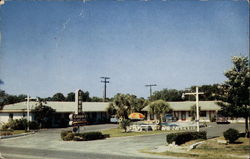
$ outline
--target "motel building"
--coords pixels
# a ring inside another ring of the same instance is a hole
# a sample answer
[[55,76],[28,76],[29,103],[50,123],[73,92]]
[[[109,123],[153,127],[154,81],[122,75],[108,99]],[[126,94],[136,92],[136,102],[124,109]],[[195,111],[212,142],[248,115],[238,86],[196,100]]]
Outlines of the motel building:
[[[173,110],[167,114],[171,114],[174,118],[176,118],[178,122],[184,122],[191,121],[192,119],[191,108],[192,106],[196,106],[196,102],[194,101],[182,101],[178,102],[167,102],[170,104],[170,108]],[[200,121],[203,122],[210,122],[213,118],[217,117],[217,114],[220,109],[220,106],[216,103],[219,101],[199,101],[200,114]],[[146,112],[146,115],[148,120],[152,120],[156,119],[156,116],[149,113],[149,107],[147,106],[142,110]]]
[[[76,102],[65,102],[53,101],[49,101],[43,104],[49,106],[55,110],[52,119],[52,127],[64,127],[69,126],[69,115],[76,112]],[[107,102],[82,102],[82,107],[83,111],[86,115],[88,123],[106,123],[110,121],[110,117],[107,112],[107,108],[110,104]],[[9,121],[9,120],[16,119],[27,118],[27,102],[22,102],[18,103],[6,105],[0,111],[0,125]],[[168,102],[172,110],[170,114],[174,117],[178,119],[177,122],[187,122],[192,120],[191,107],[195,105],[195,101],[183,101],[179,102]],[[221,107],[217,103],[217,101],[199,101],[200,113],[200,122],[209,122],[215,117],[217,117],[217,114]],[[34,101],[29,101],[30,111],[30,121],[34,121],[34,115],[32,111],[37,105],[38,107],[38,102]],[[147,106],[142,110],[147,119],[144,120],[155,120],[156,116],[149,113],[149,107]],[[232,122],[244,122],[244,120],[239,119],[229,120]]]
[[[76,103],[74,102],[65,102],[53,101],[49,101],[45,103],[43,103],[43,105],[48,106],[55,110],[55,112],[52,117],[52,127],[64,127],[68,126],[70,120],[69,119],[69,115],[76,112]],[[86,115],[86,117],[89,123],[101,123],[109,121],[109,117],[106,110],[109,104],[108,102],[82,102],[82,107],[83,111]],[[13,104],[5,105],[1,111],[0,109],[0,125],[9,121],[9,120],[16,119],[27,118],[27,102],[21,102]],[[30,101],[29,103],[30,111],[29,120],[32,121],[35,119],[33,114],[32,111],[39,103],[35,101]]]

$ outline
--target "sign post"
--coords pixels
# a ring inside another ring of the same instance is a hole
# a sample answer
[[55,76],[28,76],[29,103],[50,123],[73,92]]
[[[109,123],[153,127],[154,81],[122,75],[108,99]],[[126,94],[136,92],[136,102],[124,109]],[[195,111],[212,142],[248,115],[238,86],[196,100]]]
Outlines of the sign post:
[[78,132],[79,134],[80,130],[80,126],[86,125],[87,121],[86,120],[86,116],[83,112],[82,107],[82,100],[83,92],[80,90],[76,90],[75,95],[75,103],[76,105],[75,112],[74,114],[70,114],[69,118],[70,118],[71,121],[72,119],[73,132]]

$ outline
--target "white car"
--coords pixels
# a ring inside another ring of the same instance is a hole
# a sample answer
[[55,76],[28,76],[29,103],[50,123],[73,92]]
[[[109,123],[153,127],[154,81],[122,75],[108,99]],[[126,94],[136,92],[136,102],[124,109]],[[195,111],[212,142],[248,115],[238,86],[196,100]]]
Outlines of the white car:
[[111,116],[110,121],[112,123],[118,123],[118,118],[117,120],[116,116]]

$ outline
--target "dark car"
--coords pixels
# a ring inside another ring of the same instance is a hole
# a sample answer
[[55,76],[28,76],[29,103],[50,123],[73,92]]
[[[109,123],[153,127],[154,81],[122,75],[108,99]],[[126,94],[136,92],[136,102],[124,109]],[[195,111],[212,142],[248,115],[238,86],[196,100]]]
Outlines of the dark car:
[[216,119],[216,123],[219,124],[230,124],[230,122],[228,121],[226,117],[219,117]]

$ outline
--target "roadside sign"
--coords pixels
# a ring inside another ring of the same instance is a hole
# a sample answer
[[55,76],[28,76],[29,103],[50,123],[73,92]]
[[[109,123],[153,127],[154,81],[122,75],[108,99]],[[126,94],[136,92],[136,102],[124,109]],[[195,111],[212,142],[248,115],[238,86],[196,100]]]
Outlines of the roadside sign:
[[79,89],[77,91],[76,89],[75,96],[75,107],[76,105],[75,113],[69,115],[69,119],[71,120],[69,124],[73,126],[75,129],[77,126],[79,132],[80,130],[79,126],[82,126],[87,124],[86,116],[87,115],[83,113],[82,107],[83,91]]
[[87,121],[85,120],[81,120],[83,121],[74,121],[72,122],[72,126],[83,126],[87,124]]
[[84,114],[70,114],[69,117],[69,119],[73,121],[77,120],[86,119],[86,115]]
[[70,114],[69,117],[70,121],[71,119],[70,125],[75,126],[82,126],[87,124],[86,115],[84,114]]
[[80,90],[76,90],[75,97],[76,109],[77,107],[76,111],[76,114],[81,114],[82,112],[82,103],[83,95],[83,91],[79,89]]

